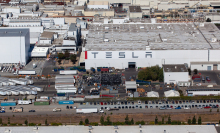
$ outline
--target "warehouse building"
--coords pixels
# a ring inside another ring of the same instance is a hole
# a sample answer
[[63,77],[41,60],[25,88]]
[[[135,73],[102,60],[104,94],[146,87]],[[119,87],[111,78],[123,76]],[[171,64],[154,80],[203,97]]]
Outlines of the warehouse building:
[[209,87],[203,86],[190,86],[186,91],[187,95],[190,96],[219,96],[220,94],[220,86]]
[[214,24],[210,23],[178,23],[162,24],[140,23],[136,22],[119,24],[113,24],[107,21],[107,24],[101,23],[94,23],[89,26],[89,32],[86,38],[86,42],[83,48],[83,52],[85,52],[85,65],[86,69],[101,67],[114,67],[118,69],[145,67],[159,65],[161,68],[163,64],[185,64],[189,67],[191,62],[208,62],[220,61],[219,57],[220,55],[220,46],[218,40],[220,40],[220,31]]
[[179,82],[188,81],[188,70],[187,70],[185,65],[183,64],[176,64],[172,65],[166,64],[167,65],[163,65],[163,66],[164,82],[168,84],[172,83],[177,84]]
[[129,6],[129,18],[142,18],[142,11],[140,6]]
[[5,29],[0,29],[0,36],[1,42],[0,47],[1,45],[0,54],[1,54],[0,59],[0,63],[19,63],[26,64],[28,60],[29,56],[30,42],[30,36],[29,29],[23,28],[25,29],[9,29],[3,28]]
[[208,62],[191,62],[191,70],[197,69],[198,70],[220,70],[220,62],[216,61],[218,62],[212,62],[214,61],[210,62],[206,61]]

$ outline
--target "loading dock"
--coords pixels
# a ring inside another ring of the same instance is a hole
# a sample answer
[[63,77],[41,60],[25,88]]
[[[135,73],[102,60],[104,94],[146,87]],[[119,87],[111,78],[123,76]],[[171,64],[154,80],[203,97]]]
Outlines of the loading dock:
[[136,66],[136,62],[128,62],[128,68],[135,68]]

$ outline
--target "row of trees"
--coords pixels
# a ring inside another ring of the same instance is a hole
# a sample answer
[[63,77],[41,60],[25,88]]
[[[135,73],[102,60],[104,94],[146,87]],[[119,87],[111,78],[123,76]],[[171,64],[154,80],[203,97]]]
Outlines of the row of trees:
[[[160,123],[158,120],[157,115],[155,119],[155,124],[160,124],[158,125],[164,124],[168,124],[177,125],[175,124],[180,125],[181,125],[181,122],[179,121],[171,121],[171,117],[169,115],[167,122],[165,123],[164,121],[164,117],[162,117],[162,121]],[[203,124],[202,123],[201,117],[198,118],[198,123],[196,121],[195,115],[192,119],[192,121],[189,117],[188,122],[189,125],[194,124],[195,126],[196,123],[199,125]],[[185,124],[184,122],[183,124]]]
[[62,53],[58,53],[58,63],[61,64],[61,62],[63,59],[68,60],[70,59],[73,63],[74,65],[77,60],[75,59],[77,58],[76,54],[70,54],[68,50],[66,50],[64,54]]
[[159,80],[161,83],[163,80],[163,76],[164,78],[163,73],[163,68],[160,68],[157,64],[157,66],[148,67],[142,70],[138,73],[138,79],[141,80],[152,80],[154,81]]

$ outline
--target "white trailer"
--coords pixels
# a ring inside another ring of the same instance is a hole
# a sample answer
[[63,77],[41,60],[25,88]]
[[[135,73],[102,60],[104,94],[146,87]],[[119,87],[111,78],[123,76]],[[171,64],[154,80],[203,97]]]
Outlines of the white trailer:
[[56,75],[55,79],[74,79],[73,75]]
[[22,85],[27,85],[27,81],[24,81],[20,79],[9,79],[9,81],[11,81],[17,84]]
[[30,85],[27,85],[33,89],[31,90],[33,90],[41,92],[43,91],[43,88]]
[[76,90],[57,90],[57,93],[76,93],[78,91]]
[[24,71],[18,71],[18,74],[21,75],[35,75],[36,73],[36,71],[30,71],[32,70],[28,71],[22,70]]
[[76,113],[98,113],[98,109],[96,108],[77,108],[76,111]]
[[30,100],[18,100],[18,105],[28,105],[32,102]]
[[61,70],[60,73],[60,75],[76,75],[77,74],[77,70]]

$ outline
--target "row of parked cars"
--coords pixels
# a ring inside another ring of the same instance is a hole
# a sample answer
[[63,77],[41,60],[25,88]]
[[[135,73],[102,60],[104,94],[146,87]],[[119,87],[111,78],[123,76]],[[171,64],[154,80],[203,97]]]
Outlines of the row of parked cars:
[[[173,108],[178,109],[183,109],[181,108],[186,109],[191,109],[191,108],[190,104],[188,107],[187,105],[183,106],[184,105],[180,106],[176,106],[178,107],[174,106],[175,107],[172,106],[169,107],[169,105],[166,106],[168,107],[164,106],[159,108],[160,110],[173,109]],[[213,108],[217,108],[220,106],[218,105],[213,105],[209,104],[211,105],[200,105],[196,106],[198,110],[199,109],[203,109],[202,108],[206,109]],[[194,106],[193,106],[191,107],[196,107]]]

